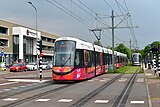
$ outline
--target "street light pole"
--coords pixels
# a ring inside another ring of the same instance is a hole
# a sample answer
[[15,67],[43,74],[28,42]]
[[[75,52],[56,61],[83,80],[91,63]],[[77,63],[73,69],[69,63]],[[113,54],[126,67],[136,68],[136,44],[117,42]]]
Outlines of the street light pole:
[[[27,2],[35,9],[36,13],[36,41],[38,41],[38,29],[37,16],[37,8],[31,3],[33,2]],[[36,48],[36,54],[37,60],[36,58],[37,63],[37,78],[38,76],[39,69],[38,68],[39,68],[38,65],[38,53]],[[37,43],[36,46],[37,48]]]
[[114,51],[114,28],[115,30],[114,23],[114,11],[112,9],[112,17],[111,15],[112,21],[112,60],[113,72],[115,72],[115,64]]

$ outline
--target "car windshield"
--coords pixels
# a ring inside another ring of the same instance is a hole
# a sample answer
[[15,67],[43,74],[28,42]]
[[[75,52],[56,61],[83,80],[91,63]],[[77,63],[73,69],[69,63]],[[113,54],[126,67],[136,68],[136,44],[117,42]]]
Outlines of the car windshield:
[[53,61],[54,66],[62,66],[60,67],[67,66],[73,66],[74,64],[75,51],[76,43],[73,41],[66,41],[62,40],[64,41],[59,41],[55,43],[55,47],[54,58],[54,63]]
[[48,63],[43,62],[42,65],[48,65]]
[[13,66],[21,66],[23,64],[13,64]]
[[35,65],[35,63],[29,63],[26,65]]

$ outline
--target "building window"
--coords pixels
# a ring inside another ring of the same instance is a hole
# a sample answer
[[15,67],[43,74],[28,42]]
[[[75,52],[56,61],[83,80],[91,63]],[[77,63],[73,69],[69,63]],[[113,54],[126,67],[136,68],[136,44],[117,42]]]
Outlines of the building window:
[[8,40],[2,39],[0,39],[0,46],[8,46]]
[[13,53],[16,54],[14,53],[18,54],[19,52],[19,36],[18,35],[14,35],[13,38]]
[[54,43],[56,39],[54,39],[53,38],[52,43]]
[[52,39],[51,38],[47,38],[47,42],[48,42],[52,43]]
[[47,46],[42,45],[42,50],[48,50]]
[[8,28],[0,26],[0,33],[3,34],[7,34],[8,36]]
[[33,54],[33,38],[28,37],[24,36],[23,43],[23,47],[24,53],[29,54]]
[[48,41],[46,40],[47,38],[46,37],[42,37],[42,41]]
[[48,51],[53,51],[53,47],[49,46],[48,47]]

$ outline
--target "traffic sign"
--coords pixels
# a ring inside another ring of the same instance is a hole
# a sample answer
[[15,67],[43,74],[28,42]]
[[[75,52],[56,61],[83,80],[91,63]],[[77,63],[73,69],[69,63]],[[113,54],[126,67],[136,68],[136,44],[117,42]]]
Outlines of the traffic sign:
[[0,55],[3,56],[4,56],[4,52],[1,52]]

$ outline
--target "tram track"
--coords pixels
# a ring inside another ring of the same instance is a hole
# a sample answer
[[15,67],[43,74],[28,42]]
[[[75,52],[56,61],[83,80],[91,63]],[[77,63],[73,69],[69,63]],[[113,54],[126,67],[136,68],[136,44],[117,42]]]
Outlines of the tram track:
[[[82,107],[84,105],[97,95],[102,91],[108,87],[117,80],[125,74],[119,74],[119,75],[112,79],[108,82],[99,87],[90,93],[86,95],[68,107]],[[113,107],[125,107],[121,105],[124,104],[125,104],[127,100],[126,100],[128,97],[133,85],[135,78],[137,74],[138,69],[138,67],[136,71],[132,76],[123,90],[119,96],[116,100],[114,104],[113,103]],[[123,99],[120,97],[123,96]],[[129,70],[128,68],[127,72]],[[128,89],[127,90],[127,91],[124,90]],[[120,100],[121,102],[118,101]]]
[[[61,90],[65,90],[64,89],[72,86],[75,84],[70,84],[63,86],[47,91],[44,92],[39,94],[34,95],[18,101],[5,105],[1,106],[2,107],[10,107],[17,106],[21,104],[24,104],[25,103],[41,97],[46,96],[52,93],[55,93]],[[90,99],[92,98],[104,89],[120,78],[122,75],[125,75],[123,74],[119,74],[119,75],[115,77],[109,81],[93,91],[82,98],[77,102],[70,106],[71,107],[78,107],[82,105],[89,101],[89,99]],[[13,96],[16,95],[17,95],[17,92],[16,94],[10,95],[4,97],[0,97],[0,99]],[[18,95],[19,94],[23,92],[19,92]],[[30,91],[34,91],[32,90],[27,90]],[[46,85],[47,86],[42,86],[44,87],[48,86]],[[35,90],[38,89],[37,87]],[[49,84],[48,85],[49,87]],[[77,105],[78,103],[78,106]]]
[[[97,88],[88,94],[81,98],[77,101],[70,105],[69,107],[80,107],[84,105],[97,95],[102,91],[108,87],[113,83],[124,75],[125,74],[119,74],[119,75],[115,77],[109,81]],[[33,95],[29,97],[25,98],[21,100],[19,100],[9,104],[1,106],[2,107],[11,107],[20,105],[25,103],[36,99],[42,97],[50,95],[51,93],[55,93],[61,91],[59,90],[63,90],[74,85],[75,84],[70,84],[63,86],[53,89],[43,92],[39,94]],[[118,96],[124,96],[123,99],[119,99],[122,100],[123,104],[125,103],[123,102],[127,97],[128,99],[128,97],[122,94],[123,93],[130,93],[132,87],[128,87],[127,90],[130,90],[126,92],[122,91],[120,95]],[[131,77],[131,78],[125,87],[129,84],[132,84],[129,86],[132,86],[136,77],[137,73],[136,73],[132,75],[136,75]],[[115,101],[115,104],[112,105],[115,107],[117,107],[118,104],[119,105],[121,105],[121,102],[118,102],[118,97]],[[10,96],[5,96],[5,99],[7,97],[13,96],[18,94],[16,93],[17,94],[8,95]],[[46,86],[44,85],[43,87],[50,86],[51,85],[49,82],[48,86],[46,83]],[[30,91],[34,91],[32,90],[28,90],[28,92]],[[23,93],[21,92],[17,93],[19,94]],[[39,88],[35,88],[34,90],[38,89]],[[126,90],[127,89],[125,88],[122,90]],[[0,97],[0,98],[4,98],[4,97]],[[40,88],[42,88],[41,86]],[[24,92],[26,92],[25,90]],[[118,107],[121,107],[119,106],[118,106]]]
[[70,106],[68,107],[81,107],[82,106],[95,96],[99,94],[98,93],[104,90],[105,89],[117,80],[125,74],[119,74],[119,75],[109,81],[96,89],[90,93],[80,99]]
[[[66,85],[53,89],[43,92],[39,94],[34,95],[26,98],[12,103],[6,105],[0,106],[2,107],[12,107],[17,106],[24,103],[31,101],[40,97],[48,95],[51,93],[54,93],[62,90],[66,88],[70,87],[74,85],[74,84],[75,83]],[[34,90],[29,90],[32,91]],[[44,87],[46,87],[45,85]],[[38,89],[37,87],[36,89]],[[13,96],[12,94],[11,96]],[[49,84],[48,85],[49,87]],[[42,87],[41,86],[41,88],[42,88]],[[19,92],[19,94],[20,94],[20,93]],[[16,93],[16,95],[17,95],[17,94]]]
[[128,82],[124,88],[115,101],[112,106],[113,107],[125,107],[125,105],[129,96],[133,85],[136,77],[137,75],[138,67],[137,69]]

